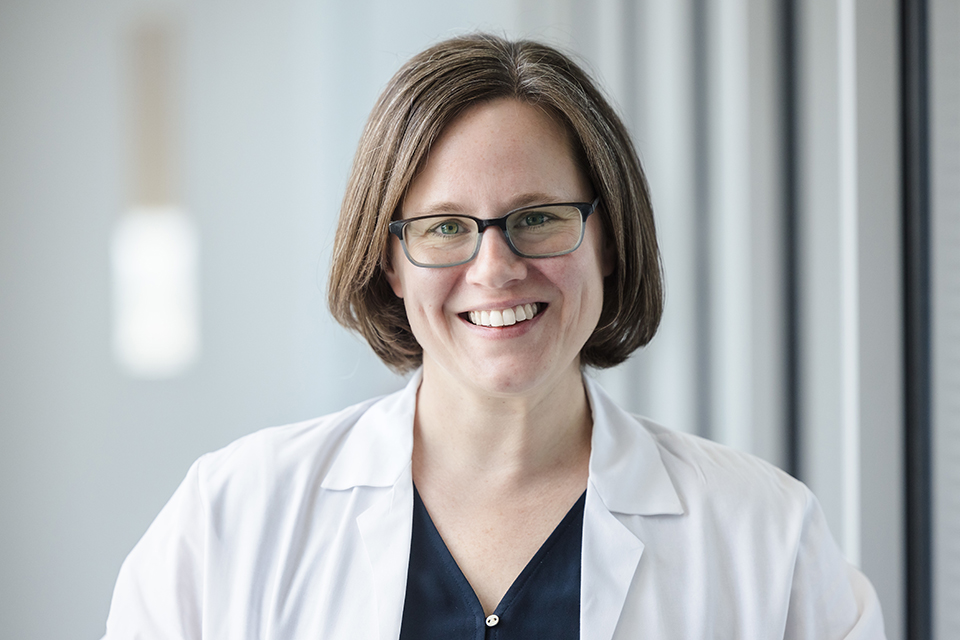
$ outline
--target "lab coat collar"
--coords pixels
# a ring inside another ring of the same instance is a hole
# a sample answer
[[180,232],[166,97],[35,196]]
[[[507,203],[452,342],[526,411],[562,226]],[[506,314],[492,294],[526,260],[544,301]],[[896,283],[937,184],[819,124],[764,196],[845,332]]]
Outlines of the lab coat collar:
[[379,640],[397,640],[400,632],[412,529],[413,484],[412,473],[413,428],[417,395],[422,373],[418,370],[403,390],[376,401],[365,409],[349,432],[343,446],[322,483],[323,488],[331,490],[347,490],[359,487],[366,487],[380,494],[356,520],[373,576]]
[[413,428],[416,406],[417,391],[422,377],[422,369],[418,369],[403,390],[375,401],[360,417],[350,431],[342,448],[322,483],[323,489],[344,490],[359,486],[380,487],[393,487],[411,463],[413,447]]
[[593,416],[592,450],[589,465],[590,482],[609,511],[614,513],[640,515],[682,514],[683,510],[680,499],[660,456],[660,451],[650,432],[641,426],[639,419],[624,411],[613,401],[596,381],[585,375],[584,380]]
[[581,603],[580,636],[583,640],[610,640],[614,634],[645,547],[635,528],[637,517],[644,516],[683,513],[681,501],[661,459],[659,449],[650,432],[641,425],[638,419],[620,409],[595,381],[584,375],[584,380],[593,416],[593,426],[581,554]]
[[[613,513],[641,515],[682,514],[683,510],[679,497],[660,457],[660,452],[651,434],[639,424],[638,419],[622,410],[592,378],[583,376],[593,417],[592,447],[589,468],[590,481],[606,508]],[[417,391],[422,378],[422,370],[417,370],[403,390],[376,401],[358,419],[322,484],[325,489],[342,490],[360,486],[393,487],[410,463],[413,446],[413,423],[415,414]]]

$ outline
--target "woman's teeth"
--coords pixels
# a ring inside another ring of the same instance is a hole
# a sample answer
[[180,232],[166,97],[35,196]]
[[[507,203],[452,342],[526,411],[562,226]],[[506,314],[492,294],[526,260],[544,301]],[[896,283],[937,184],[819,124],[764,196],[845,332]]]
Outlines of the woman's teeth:
[[522,321],[531,319],[535,316],[539,309],[538,303],[529,303],[501,310],[470,311],[467,315],[471,323],[481,326],[493,327],[510,326]]

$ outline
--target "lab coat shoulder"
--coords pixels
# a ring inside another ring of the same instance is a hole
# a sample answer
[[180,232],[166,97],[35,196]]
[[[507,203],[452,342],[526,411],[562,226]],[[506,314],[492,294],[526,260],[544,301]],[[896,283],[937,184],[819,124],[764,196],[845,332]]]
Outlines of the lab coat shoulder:
[[[328,565],[308,576],[306,567],[332,548],[338,548],[345,564],[357,555],[350,545],[336,542],[338,535],[349,540],[358,510],[364,507],[346,492],[327,492],[320,487],[335,467],[355,427],[380,399],[374,399],[314,420],[260,430],[199,458],[188,471],[183,481],[122,565],[114,591],[105,638],[232,638],[263,637],[264,633],[300,632],[304,627],[319,629],[322,623],[299,613],[283,615],[275,609],[281,604],[297,612],[296,602],[319,595],[317,591],[335,591],[335,567]],[[301,612],[316,609],[303,601]],[[354,572],[360,582],[366,574]]]
[[776,542],[784,553],[796,549],[810,506],[817,500],[804,484],[760,458],[694,435],[670,430],[648,419],[636,417],[656,443],[664,466],[673,483],[688,519],[723,537],[737,538],[736,533],[742,531],[761,531],[772,542]]
[[[644,418],[635,417],[640,426],[652,437],[684,511],[675,517],[625,519],[647,546],[635,581],[660,589],[653,608],[663,621],[674,619],[689,637],[698,637],[695,628],[712,630],[716,637],[849,638],[884,639],[883,625],[877,597],[868,580],[846,561],[830,533],[818,501],[804,484],[759,458],[690,434],[674,432]],[[626,623],[633,615],[627,607],[624,612]],[[641,602],[634,612],[645,610]]]
[[294,490],[309,482],[322,482],[333,466],[353,427],[379,398],[361,403],[332,414],[293,424],[262,429],[240,438],[219,450],[204,454],[194,464],[198,484],[208,508],[220,513],[235,506],[248,515],[254,513],[249,500],[260,497],[269,500],[281,490],[287,500],[300,492]]

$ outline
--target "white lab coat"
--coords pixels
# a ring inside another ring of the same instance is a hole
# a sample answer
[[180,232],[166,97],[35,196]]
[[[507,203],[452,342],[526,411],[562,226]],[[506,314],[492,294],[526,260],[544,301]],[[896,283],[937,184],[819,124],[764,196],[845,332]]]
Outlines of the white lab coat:
[[[106,639],[249,639],[396,640],[400,631],[410,544],[413,502],[411,460],[417,375],[403,391],[312,421],[260,431],[199,459],[121,568],[107,624]],[[594,422],[582,541],[580,636],[582,640],[664,639],[883,639],[883,623],[876,595],[866,578],[845,562],[829,533],[817,502],[805,486],[756,458],[692,436],[672,432],[620,410],[595,382],[585,379]]]

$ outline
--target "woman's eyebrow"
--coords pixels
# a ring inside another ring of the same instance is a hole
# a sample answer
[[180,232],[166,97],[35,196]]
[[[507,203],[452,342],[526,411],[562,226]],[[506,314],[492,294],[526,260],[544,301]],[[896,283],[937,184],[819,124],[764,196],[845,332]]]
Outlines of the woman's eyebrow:
[[443,214],[465,214],[464,206],[453,202],[445,201],[430,204],[430,205],[423,209],[418,209],[417,211],[413,212],[415,216],[425,216]]
[[[517,209],[533,205],[557,203],[565,200],[555,195],[551,195],[541,192],[531,192],[512,197],[509,201],[509,205],[502,211],[501,215]],[[470,215],[462,204],[449,201],[441,201],[429,205],[412,213],[414,217],[449,214]]]
[[520,195],[510,200],[513,203],[509,210],[512,210],[532,205],[549,204],[567,201],[560,197],[540,192],[533,192]]

